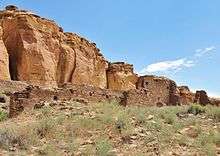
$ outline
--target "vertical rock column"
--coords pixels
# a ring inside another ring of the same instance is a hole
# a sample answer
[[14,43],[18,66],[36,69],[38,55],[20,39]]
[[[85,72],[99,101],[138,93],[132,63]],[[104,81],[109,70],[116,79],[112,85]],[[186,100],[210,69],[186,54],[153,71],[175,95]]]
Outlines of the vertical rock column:
[[3,31],[1,26],[0,28],[0,80],[10,80],[9,65],[9,59],[8,55],[7,50],[2,39]]
[[115,63],[110,63],[107,72],[107,79],[108,89],[115,90],[121,90],[125,91],[127,90],[136,89],[136,83],[138,79],[138,77],[133,71],[133,65],[127,64],[123,62],[117,62]]

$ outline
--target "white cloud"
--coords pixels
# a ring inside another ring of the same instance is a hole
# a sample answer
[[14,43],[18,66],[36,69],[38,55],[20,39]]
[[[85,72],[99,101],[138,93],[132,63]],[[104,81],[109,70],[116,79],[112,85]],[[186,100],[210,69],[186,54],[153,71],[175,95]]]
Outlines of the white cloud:
[[179,59],[171,61],[165,61],[159,62],[152,64],[149,65],[140,72],[140,74],[152,73],[159,72],[176,71],[178,71],[184,68],[185,67],[190,67],[194,66],[194,62],[191,60],[187,60],[186,58],[182,58],[180,59]]
[[203,49],[199,49],[195,50],[195,54],[189,58],[183,58],[175,60],[169,61],[163,61],[154,63],[149,65],[143,69],[139,72],[140,75],[144,75],[154,73],[165,73],[170,72],[175,73],[178,71],[195,66],[199,59],[200,58],[207,54],[209,54],[214,51],[216,50],[216,48],[215,46],[211,46]]
[[215,51],[216,49],[216,47],[214,46],[210,46],[212,47],[208,47],[203,49],[197,49],[195,54],[194,57],[200,57],[204,56],[204,55]]

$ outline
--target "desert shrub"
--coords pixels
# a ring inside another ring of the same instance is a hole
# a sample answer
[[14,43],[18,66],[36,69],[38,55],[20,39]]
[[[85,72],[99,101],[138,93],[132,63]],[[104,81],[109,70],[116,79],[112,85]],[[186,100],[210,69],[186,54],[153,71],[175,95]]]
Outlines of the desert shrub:
[[213,133],[209,134],[211,133],[200,133],[195,142],[194,141],[194,146],[198,148],[202,149],[202,151],[206,153],[206,155],[210,156],[215,155],[215,150],[214,146],[215,140],[216,139],[214,134]]
[[163,115],[163,119],[165,120],[165,123],[170,124],[174,124],[176,120],[176,115],[172,113],[168,113]]
[[146,116],[149,115],[145,108],[135,107],[130,107],[132,108],[127,108],[127,113],[128,113],[130,117],[135,117],[135,119],[136,119],[138,124],[144,124],[146,121]]
[[56,149],[56,147],[51,144],[47,144],[44,146],[39,150],[38,151],[39,155],[54,156],[61,156],[62,154],[58,152],[60,151]]
[[76,121],[76,126],[77,126],[76,128],[82,129],[93,130],[98,129],[102,126],[100,122],[101,121],[95,120],[97,119],[92,119],[84,117],[79,117]]
[[12,125],[14,126],[9,125],[9,126],[6,127],[6,126],[1,129],[0,132],[0,147],[7,149],[12,146],[16,144],[21,149],[25,149],[31,145],[35,144],[36,146],[37,142],[37,137],[32,130],[32,126],[29,126],[19,127],[19,125]]
[[43,107],[39,110],[41,114],[40,113],[40,118],[47,118],[51,116],[52,114],[52,110],[53,108],[49,106],[45,106]]
[[176,120],[177,116],[176,115],[176,111],[172,110],[168,108],[169,109],[165,108],[163,110],[162,108],[160,112],[159,113],[159,117],[163,119],[165,123],[170,124],[174,124],[174,123]]
[[161,129],[158,133],[157,135],[158,137],[159,142],[163,143],[160,145],[163,146],[164,146],[164,147],[171,143],[172,139],[173,135],[174,137],[174,132],[172,126],[167,125],[163,125]]
[[7,120],[7,116],[8,116],[6,112],[0,110],[0,122],[5,120],[6,118]]
[[41,120],[35,125],[35,130],[38,136],[40,136],[42,138],[47,137],[45,136],[54,130],[53,128],[58,125],[57,124],[57,123],[55,119],[50,118],[46,118]]
[[[130,121],[131,117],[129,113],[128,108],[121,106],[117,103],[115,102],[111,102],[113,103],[99,103],[99,104],[95,106],[97,115],[96,115],[97,117],[95,123],[96,124],[95,126],[96,128],[102,126],[108,126],[113,128],[113,132],[114,131],[126,134],[131,133],[132,130],[133,132],[133,127]],[[97,125],[98,122],[98,127]]]
[[185,146],[189,145],[190,141],[188,137],[183,135],[179,135],[181,136],[176,137],[175,141],[181,146]]
[[207,115],[212,118],[218,122],[220,122],[220,108],[219,107],[208,105],[210,106],[206,106],[206,109],[205,107]]
[[187,112],[191,114],[197,115],[200,114],[205,113],[205,108],[202,106],[198,104],[192,104],[188,109],[188,111]]
[[220,144],[220,133],[218,133],[220,132],[216,133],[212,136],[214,136],[213,139],[214,144],[216,144],[219,148]]
[[108,156],[110,151],[111,149],[112,151],[112,146],[110,142],[106,139],[102,139],[96,142],[96,151],[98,156]]
[[132,133],[133,133],[134,129],[134,125],[132,125],[131,121],[131,117],[129,115],[126,110],[122,111],[119,111],[117,115],[116,113],[115,119],[116,118],[115,122],[115,126],[116,130],[117,130],[124,135],[128,135]]
[[118,103],[112,102],[110,103],[98,103],[95,107],[97,110],[97,117],[99,121],[103,124],[108,125],[113,125],[115,120],[116,115],[123,110],[122,105],[121,107]]
[[9,149],[10,146],[16,143],[22,144],[21,143],[22,139],[18,136],[16,134],[14,131],[14,129],[9,129],[3,128],[5,129],[1,129],[0,132],[0,147],[5,149]]

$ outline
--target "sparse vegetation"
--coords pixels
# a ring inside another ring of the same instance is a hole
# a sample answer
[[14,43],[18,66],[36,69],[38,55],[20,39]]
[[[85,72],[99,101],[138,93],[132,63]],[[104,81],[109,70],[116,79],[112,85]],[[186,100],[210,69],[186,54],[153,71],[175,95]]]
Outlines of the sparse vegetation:
[[202,106],[198,104],[194,104],[190,106],[188,110],[188,114],[189,113],[196,115],[200,114],[205,113],[205,108]]
[[[218,151],[220,145],[219,107],[211,106],[199,106],[194,104],[190,106],[175,106],[158,108],[156,107],[138,107],[134,106],[128,107],[124,107],[120,106],[116,103],[100,103],[86,106],[78,103],[71,103],[67,105],[71,108],[70,112],[66,110],[62,111],[55,107],[45,106],[32,112],[25,112],[19,117],[28,119],[22,123],[16,123],[16,121],[5,120],[0,123],[0,154],[3,150],[7,155],[7,151],[23,153],[23,155],[31,154],[42,155],[63,155],[66,153],[75,155],[79,154],[84,155],[116,155],[120,153],[127,155],[136,155],[159,154],[168,155],[172,152],[181,155],[186,155],[190,153],[196,153],[200,155],[215,155]],[[188,150],[182,150],[186,148]]]
[[7,115],[8,116],[6,112],[0,110],[0,122],[1,122],[7,119]]
[[96,148],[97,154],[99,156],[107,156],[111,153],[109,153],[112,148],[112,147],[111,143],[107,140],[105,139],[101,139],[103,140],[99,140],[96,144]]

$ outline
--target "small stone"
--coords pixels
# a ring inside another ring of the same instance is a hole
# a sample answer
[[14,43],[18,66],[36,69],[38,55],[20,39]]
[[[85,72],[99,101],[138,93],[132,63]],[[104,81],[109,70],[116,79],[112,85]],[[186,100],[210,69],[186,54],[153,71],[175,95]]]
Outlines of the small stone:
[[136,140],[137,138],[137,136],[133,136],[135,135],[129,137],[133,140]]
[[151,120],[155,117],[153,115],[149,115],[147,118],[147,120]]
[[14,147],[10,147],[9,150],[10,151],[14,152],[15,150],[16,152],[16,148]]

